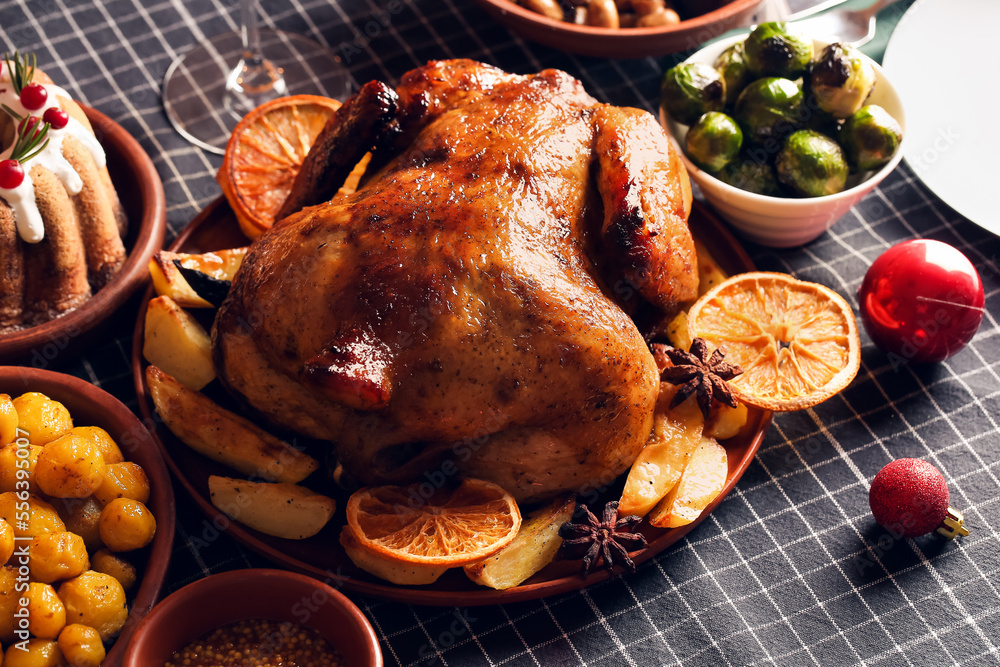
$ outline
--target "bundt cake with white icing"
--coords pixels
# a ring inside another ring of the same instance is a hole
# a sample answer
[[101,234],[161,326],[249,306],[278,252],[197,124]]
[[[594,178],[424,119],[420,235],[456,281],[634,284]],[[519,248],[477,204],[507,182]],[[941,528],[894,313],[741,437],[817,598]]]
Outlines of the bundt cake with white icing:
[[127,255],[122,240],[127,220],[107,171],[104,151],[83,111],[66,92],[35,67],[33,55],[22,58],[17,54],[5,58],[0,75],[0,266],[0,334],[38,325],[79,307],[118,273]]

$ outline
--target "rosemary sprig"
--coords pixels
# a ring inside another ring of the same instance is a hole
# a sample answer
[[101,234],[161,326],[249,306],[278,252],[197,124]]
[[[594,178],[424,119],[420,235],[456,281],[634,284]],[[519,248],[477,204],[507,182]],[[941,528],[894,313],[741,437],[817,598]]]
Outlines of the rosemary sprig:
[[0,103],[0,107],[16,120],[19,121],[23,120],[23,117],[21,116],[11,108],[8,105]]
[[9,159],[17,160],[22,165],[36,156],[46,148],[49,142],[48,132],[51,125],[45,121],[40,124],[23,123],[19,124],[17,136]]
[[34,53],[30,53],[25,56],[23,61],[18,51],[15,51],[13,66],[8,52],[4,52],[4,60],[7,66],[15,92],[19,95],[24,87],[32,81],[36,67],[37,61],[36,57]]

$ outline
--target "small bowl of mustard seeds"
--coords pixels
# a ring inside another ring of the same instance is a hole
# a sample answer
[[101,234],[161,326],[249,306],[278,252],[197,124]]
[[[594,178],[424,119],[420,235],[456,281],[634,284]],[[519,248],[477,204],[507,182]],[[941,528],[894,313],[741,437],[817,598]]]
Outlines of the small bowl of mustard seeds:
[[122,667],[382,667],[383,662],[377,638],[367,618],[348,598],[324,583],[297,573],[267,569],[245,569],[213,575],[188,585],[172,594],[155,607],[137,629],[126,651]]

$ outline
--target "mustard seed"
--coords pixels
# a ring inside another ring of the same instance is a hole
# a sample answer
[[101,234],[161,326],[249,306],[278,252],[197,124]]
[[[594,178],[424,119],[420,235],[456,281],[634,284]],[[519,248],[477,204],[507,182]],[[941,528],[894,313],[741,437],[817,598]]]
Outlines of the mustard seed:
[[329,642],[315,631],[295,623],[260,619],[250,619],[223,626],[198,639],[174,654],[163,667],[339,667],[345,664],[342,658]]

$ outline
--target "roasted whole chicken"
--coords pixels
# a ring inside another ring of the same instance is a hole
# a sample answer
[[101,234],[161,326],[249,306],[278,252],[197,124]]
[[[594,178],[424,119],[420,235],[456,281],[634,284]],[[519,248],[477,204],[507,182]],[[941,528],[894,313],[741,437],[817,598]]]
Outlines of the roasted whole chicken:
[[[630,315],[640,302],[666,312],[697,295],[696,256],[687,224],[691,203],[690,184],[679,157],[652,114],[598,103],[570,75],[554,69],[523,77],[468,60],[433,62],[406,74],[395,90],[379,82],[368,83],[341,107],[314,143],[281,213],[284,218],[254,243],[215,322],[213,339],[216,368],[228,388],[280,427],[333,442],[345,471],[366,483],[442,482],[454,474],[493,480],[522,500],[596,488],[628,469],[650,433],[659,382],[653,356]],[[340,189],[347,175],[368,152],[372,154],[363,179],[354,193]]]

